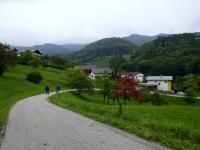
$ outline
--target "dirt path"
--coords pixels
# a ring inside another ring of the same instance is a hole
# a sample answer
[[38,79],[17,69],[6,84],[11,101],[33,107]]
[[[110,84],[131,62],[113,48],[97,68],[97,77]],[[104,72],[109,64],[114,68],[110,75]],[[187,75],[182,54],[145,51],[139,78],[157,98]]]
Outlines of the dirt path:
[[125,133],[119,129],[113,128],[109,126],[92,120],[80,115],[67,110],[63,109],[48,102],[47,96],[43,95],[32,96],[24,100],[19,102],[14,106],[9,115],[9,119],[5,137],[1,146],[1,150],[159,150],[166,149],[158,144],[141,139],[129,134]]

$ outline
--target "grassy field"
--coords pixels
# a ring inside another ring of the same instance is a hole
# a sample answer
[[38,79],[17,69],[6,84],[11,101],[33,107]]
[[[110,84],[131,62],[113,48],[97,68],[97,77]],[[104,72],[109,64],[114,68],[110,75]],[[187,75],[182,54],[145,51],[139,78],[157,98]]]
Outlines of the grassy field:
[[[110,65],[109,66],[111,58],[113,58],[113,56],[104,56],[106,57],[91,59],[93,60],[86,60],[88,61],[83,63],[87,65],[95,65],[99,67],[109,67]],[[125,61],[130,62],[131,55],[123,55],[123,57],[127,60]]]
[[104,57],[101,57],[90,60],[86,60],[88,61],[83,63],[85,64],[88,65],[95,65],[99,67],[109,67],[109,63],[110,59],[114,56],[108,56]]
[[19,100],[23,99],[23,98],[38,94],[44,92],[44,87],[47,83],[50,87],[53,91],[55,87],[58,83],[62,88],[66,88],[65,82],[66,82],[63,78],[63,71],[52,68],[43,68],[41,67],[37,69],[41,71],[41,72],[44,78],[44,80],[39,84],[35,84],[30,82],[25,79],[26,78],[26,74],[30,72],[32,68],[31,67],[18,65],[14,68],[11,69],[7,72],[1,77],[0,78],[0,128],[2,132],[2,130],[4,125],[7,117],[7,115],[11,107]]
[[195,150],[200,149],[200,108],[199,104],[195,105],[190,105],[185,102],[182,98],[168,97],[163,97],[168,104],[169,105],[155,106],[149,103],[140,104],[135,101],[130,102],[124,107],[122,116],[118,117],[118,106],[110,104],[103,103],[103,99],[101,95],[97,93],[93,94],[86,94],[79,96],[73,93],[62,93],[64,94],[54,96],[50,98],[50,101],[62,107],[66,108],[84,115],[88,117],[117,127],[127,131],[130,133],[134,133],[143,138],[159,142],[164,145],[177,149],[186,150]]

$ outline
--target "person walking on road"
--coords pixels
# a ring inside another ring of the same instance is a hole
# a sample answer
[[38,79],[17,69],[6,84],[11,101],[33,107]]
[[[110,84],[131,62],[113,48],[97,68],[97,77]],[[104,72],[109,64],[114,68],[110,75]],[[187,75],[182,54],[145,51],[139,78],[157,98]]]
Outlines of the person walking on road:
[[59,93],[61,88],[60,87],[58,84],[56,87],[56,93]]
[[50,89],[48,85],[46,85],[45,88],[46,95],[50,95],[49,94]]

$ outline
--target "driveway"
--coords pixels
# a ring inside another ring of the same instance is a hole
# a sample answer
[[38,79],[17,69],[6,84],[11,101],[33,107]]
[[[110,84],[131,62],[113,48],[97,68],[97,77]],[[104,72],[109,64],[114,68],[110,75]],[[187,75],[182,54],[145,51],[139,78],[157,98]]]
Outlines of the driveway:
[[12,109],[9,115],[9,119],[7,128],[6,133],[1,146],[1,150],[161,150],[165,148],[156,143],[147,141],[139,138],[133,135],[128,134],[118,129],[112,127],[92,120],[73,112],[64,109],[54,105],[48,102],[48,97],[43,94],[27,98],[17,103]]

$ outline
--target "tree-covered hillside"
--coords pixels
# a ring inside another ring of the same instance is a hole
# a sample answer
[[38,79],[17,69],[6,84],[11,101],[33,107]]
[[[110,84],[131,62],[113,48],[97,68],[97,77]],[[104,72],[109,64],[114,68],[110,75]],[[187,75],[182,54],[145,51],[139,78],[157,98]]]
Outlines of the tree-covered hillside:
[[200,33],[186,33],[182,34],[178,34],[165,37],[160,37],[157,39],[149,43],[145,44],[141,47],[132,55],[132,62],[125,65],[121,67],[126,70],[136,71],[140,71],[147,74],[157,75],[161,75],[161,74],[165,75],[182,76],[190,73],[199,74],[200,72]]
[[130,54],[138,47],[133,44],[132,43],[120,38],[106,38],[92,43],[81,49],[81,50],[74,53],[69,56],[68,57],[72,58],[70,59],[74,59],[82,61],[93,60],[91,59],[99,58],[107,56],[112,56],[122,54]]
[[155,35],[151,36],[145,35],[136,34],[132,34],[128,36],[123,38],[124,39],[133,43],[137,45],[137,46],[141,46],[146,43],[150,42],[156,39],[160,36],[167,36],[170,34],[163,34],[162,33]]

